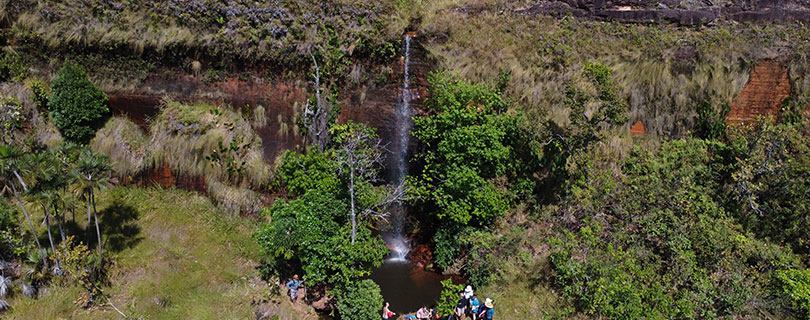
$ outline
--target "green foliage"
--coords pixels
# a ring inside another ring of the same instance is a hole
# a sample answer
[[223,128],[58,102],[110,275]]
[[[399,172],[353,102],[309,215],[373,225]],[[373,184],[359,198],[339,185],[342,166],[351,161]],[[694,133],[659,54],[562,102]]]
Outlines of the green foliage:
[[88,143],[94,136],[96,130],[101,127],[110,113],[107,104],[107,96],[99,89],[94,86],[81,66],[71,63],[66,63],[59,71],[58,76],[53,80],[52,85],[53,96],[49,100],[48,105],[51,112],[51,118],[64,137],[69,141],[84,144]]
[[45,82],[40,80],[36,80],[31,83],[30,87],[31,91],[31,99],[34,103],[38,110],[42,112],[47,111],[49,98],[51,95],[51,91],[50,86]]
[[388,251],[379,236],[373,236],[368,228],[362,224],[358,229],[357,243],[351,244],[350,227],[347,223],[348,211],[345,202],[338,199],[332,194],[317,190],[312,190],[289,202],[280,200],[264,212],[271,217],[272,222],[262,227],[255,236],[260,245],[263,254],[275,260],[279,268],[285,263],[300,264],[305,274],[307,283],[312,284],[323,282],[334,285],[342,285],[370,274],[371,268],[380,264],[384,256]]
[[304,194],[308,191],[317,189],[326,192],[336,192],[340,183],[339,178],[334,174],[337,170],[337,165],[332,155],[328,153],[312,152],[301,154],[291,151],[286,151],[282,157],[281,163],[276,170],[277,179],[274,184],[289,191],[291,196],[299,196]]
[[2,130],[2,142],[5,144],[10,144],[14,142],[15,134],[21,128],[23,123],[26,119],[26,114],[23,105],[17,101],[17,99],[13,97],[0,96],[0,130]]
[[442,222],[478,225],[485,224],[504,213],[509,205],[508,195],[493,182],[500,177],[515,179],[533,168],[531,140],[519,127],[523,117],[505,113],[508,102],[495,90],[488,86],[459,80],[443,73],[432,73],[429,78],[431,97],[426,105],[437,114],[414,118],[414,136],[428,148],[419,156],[425,163],[423,170],[416,178],[414,192],[421,200],[436,208],[436,217]]
[[[799,260],[790,252],[756,238],[743,230],[726,208],[724,191],[720,187],[728,178],[730,147],[720,142],[689,139],[666,141],[656,153],[635,149],[623,168],[623,176],[618,178],[608,174],[592,175],[588,184],[573,187],[567,205],[560,213],[565,228],[551,244],[554,248],[549,260],[553,274],[553,283],[583,312],[615,319],[638,318],[700,318],[742,315],[756,316],[761,311],[751,307],[750,301],[770,299],[767,283],[776,270],[800,265]],[[774,303],[769,312],[778,312],[778,303]]]
[[784,294],[788,296],[790,299],[794,308],[801,310],[803,318],[810,318],[810,270],[806,269],[792,269],[790,270],[781,270],[776,273],[776,279]]
[[28,68],[23,63],[19,54],[12,51],[0,51],[0,82],[10,81],[19,82],[23,80],[28,74]]
[[797,251],[806,254],[810,252],[810,216],[810,200],[807,196],[810,189],[810,125],[806,120],[791,119],[792,122],[774,123],[769,119],[763,119],[757,129],[740,135],[732,142],[741,149],[735,154],[734,171],[731,175],[733,186],[733,194],[743,210],[735,211],[743,226],[761,236],[789,244]]
[[[447,268],[457,261],[462,251],[457,238],[464,226],[487,226],[508,210],[512,199],[533,193],[534,177],[531,173],[538,168],[538,148],[533,138],[524,127],[525,120],[521,114],[507,113],[508,101],[502,97],[500,90],[484,84],[475,84],[455,78],[445,73],[432,73],[429,77],[430,99],[425,103],[433,114],[426,117],[415,117],[413,135],[426,146],[424,151],[416,156],[425,164],[422,170],[413,180],[413,191],[424,211],[434,212],[438,225],[436,236],[436,263],[442,268]],[[498,87],[502,88],[509,78],[507,73],[499,81]]]
[[726,127],[725,118],[730,110],[729,105],[723,105],[721,112],[718,115],[714,110],[709,102],[704,102],[698,109],[698,118],[696,119],[694,131],[696,137],[707,139],[718,139],[724,137],[726,132]]
[[9,258],[17,257],[24,253],[25,248],[22,245],[22,240],[19,233],[18,222],[19,213],[18,208],[4,199],[0,199],[0,255],[5,261],[12,260]]
[[383,306],[383,298],[380,292],[380,287],[370,279],[363,279],[365,280],[354,281],[339,290],[337,306],[342,318],[362,320],[374,320],[379,319],[381,310]]
[[459,298],[459,294],[463,291],[464,286],[461,284],[454,284],[451,278],[441,281],[442,289],[439,300],[436,305],[437,309],[437,313],[444,316],[453,314],[453,311]]
[[69,285],[80,285],[84,290],[74,302],[77,306],[85,308],[91,305],[95,299],[101,296],[102,292],[98,285],[93,280],[93,276],[90,272],[92,269],[92,256],[87,246],[81,243],[75,244],[73,236],[69,236],[63,244],[59,246],[55,254],[50,257],[54,264],[57,258],[61,262],[64,273],[62,277],[57,277],[57,284],[64,286]]
[[[568,125],[552,124],[551,136],[553,144],[549,145],[547,162],[559,164],[566,163],[566,170],[568,175],[588,175],[590,168],[589,164],[590,158],[585,155],[592,145],[605,139],[611,127],[623,124],[626,120],[625,113],[629,107],[611,77],[612,70],[599,62],[585,63],[581,76],[583,83],[579,84],[572,82],[567,83],[565,93],[565,105],[569,108]],[[554,170],[563,169],[558,167]]]

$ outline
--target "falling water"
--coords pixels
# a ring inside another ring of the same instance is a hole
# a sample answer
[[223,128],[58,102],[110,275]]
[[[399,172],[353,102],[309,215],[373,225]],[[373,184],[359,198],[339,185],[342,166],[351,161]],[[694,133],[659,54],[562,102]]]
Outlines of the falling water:
[[[396,109],[394,140],[394,145],[395,167],[392,171],[393,173],[392,182],[396,185],[402,184],[408,173],[408,159],[407,161],[409,138],[409,131],[412,126],[410,102],[412,98],[410,93],[409,72],[411,41],[411,36],[406,34],[405,39],[404,68],[402,90]],[[399,261],[404,261],[410,249],[408,241],[405,236],[404,223],[405,208],[400,205],[393,208],[390,220],[393,230],[389,244],[392,252],[390,260]]]

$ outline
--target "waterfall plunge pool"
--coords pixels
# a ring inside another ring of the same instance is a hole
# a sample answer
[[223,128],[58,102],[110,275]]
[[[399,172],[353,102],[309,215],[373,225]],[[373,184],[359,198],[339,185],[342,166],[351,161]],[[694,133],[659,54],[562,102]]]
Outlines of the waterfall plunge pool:
[[370,278],[380,286],[384,301],[390,303],[390,310],[398,314],[414,313],[422,306],[430,307],[439,299],[442,288],[440,282],[448,277],[429,271],[409,261],[386,259],[380,267],[372,271]]

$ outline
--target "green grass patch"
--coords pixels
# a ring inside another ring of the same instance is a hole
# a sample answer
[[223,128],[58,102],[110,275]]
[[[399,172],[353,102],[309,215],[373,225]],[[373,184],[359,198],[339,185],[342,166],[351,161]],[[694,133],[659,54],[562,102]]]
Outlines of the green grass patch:
[[[171,189],[117,187],[99,193],[98,197],[103,241],[107,254],[112,254],[115,263],[110,270],[109,284],[102,287],[113,303],[124,312],[149,319],[244,319],[253,317],[252,300],[261,296],[262,286],[252,287],[250,282],[259,275],[255,267],[258,249],[251,236],[256,227],[253,220],[224,212],[203,196],[195,193]],[[119,318],[119,314],[103,302],[90,310],[80,309],[73,304],[81,289],[77,287],[51,287],[35,301],[18,295],[8,302],[13,306],[9,319],[53,319],[66,318],[99,319]],[[84,239],[83,231],[86,222],[80,209],[76,217],[77,238]]]

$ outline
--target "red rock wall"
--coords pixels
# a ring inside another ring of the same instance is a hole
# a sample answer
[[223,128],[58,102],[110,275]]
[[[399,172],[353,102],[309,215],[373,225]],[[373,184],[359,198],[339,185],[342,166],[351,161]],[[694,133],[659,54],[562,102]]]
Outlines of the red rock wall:
[[726,122],[730,124],[749,124],[755,121],[758,116],[771,115],[777,117],[783,100],[789,96],[791,91],[791,85],[788,76],[787,68],[779,63],[768,60],[757,63],[751,70],[749,80],[738,96],[734,98],[730,106],[730,111],[726,118]]
[[646,129],[644,125],[640,119],[639,121],[632,125],[630,129],[630,133],[634,135],[643,135],[641,136],[647,135]]

